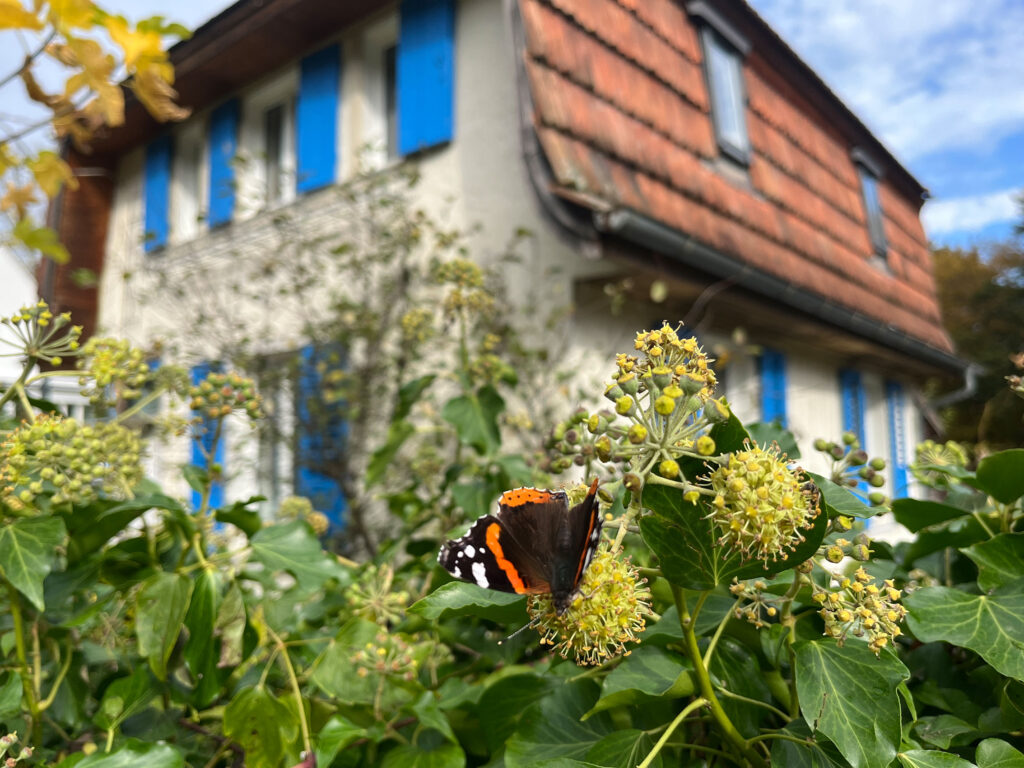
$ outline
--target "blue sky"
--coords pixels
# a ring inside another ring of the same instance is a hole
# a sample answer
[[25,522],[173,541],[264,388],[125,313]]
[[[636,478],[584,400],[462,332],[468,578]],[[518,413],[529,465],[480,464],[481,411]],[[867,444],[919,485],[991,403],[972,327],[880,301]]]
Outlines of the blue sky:
[[[934,195],[923,211],[926,228],[932,240],[940,244],[968,245],[1009,236],[1019,211],[1012,198],[1024,188],[1024,2],[1017,0],[778,0],[748,0],[752,5],[839,95]],[[105,8],[135,18],[160,13],[194,28],[227,6],[224,0],[99,0]],[[0,117],[23,108],[16,82],[0,92]],[[21,52],[0,51],[0,71],[8,71]]]

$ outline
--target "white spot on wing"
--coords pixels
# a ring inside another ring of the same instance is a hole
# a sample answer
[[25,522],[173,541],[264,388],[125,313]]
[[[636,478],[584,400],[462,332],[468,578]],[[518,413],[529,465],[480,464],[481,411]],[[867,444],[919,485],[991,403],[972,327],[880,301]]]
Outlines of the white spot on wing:
[[452,572],[453,576],[458,579],[462,578],[462,576],[461,571],[459,567],[455,567]]
[[475,582],[480,586],[485,588],[489,587],[489,582],[486,576],[486,570],[483,562],[477,562],[472,565],[472,572]]
[[471,558],[475,556],[476,552],[474,546],[470,545],[466,545],[464,551],[467,556]]

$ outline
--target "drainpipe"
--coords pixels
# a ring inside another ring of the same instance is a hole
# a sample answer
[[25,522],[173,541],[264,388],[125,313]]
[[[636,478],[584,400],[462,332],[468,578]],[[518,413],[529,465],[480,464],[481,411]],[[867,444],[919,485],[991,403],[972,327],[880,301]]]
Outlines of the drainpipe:
[[938,409],[963,401],[973,396],[977,390],[977,382],[978,378],[985,370],[984,366],[974,363],[969,363],[964,373],[964,385],[960,388],[954,391],[932,400],[930,404],[933,408]]

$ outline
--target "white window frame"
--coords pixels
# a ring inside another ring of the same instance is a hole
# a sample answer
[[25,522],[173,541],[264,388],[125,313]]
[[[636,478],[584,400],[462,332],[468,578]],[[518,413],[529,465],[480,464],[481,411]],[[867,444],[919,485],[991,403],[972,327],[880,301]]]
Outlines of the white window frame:
[[[397,47],[399,21],[397,13],[391,13],[365,27],[361,36],[362,62],[362,103],[361,150],[365,152],[364,160],[369,170],[380,170],[400,160],[397,149],[397,127],[395,127],[395,141],[393,147],[388,145],[387,85],[385,55],[388,49]],[[397,106],[394,120],[397,120]]]
[[[174,245],[188,242],[207,230],[206,207],[208,194],[209,158],[206,119],[202,117],[195,117],[182,125],[174,132],[172,153],[169,222],[169,244]],[[191,159],[198,157],[194,171],[196,176],[192,190],[186,183],[187,167]],[[184,151],[185,148],[198,149],[198,153]]]
[[705,75],[711,107],[711,116],[719,149],[723,154],[746,166],[750,159],[750,145],[747,125],[746,104],[747,100],[743,72],[743,55],[731,42],[710,26],[704,26],[701,32],[705,64]]
[[[240,215],[247,218],[260,210],[271,209],[286,205],[296,199],[296,151],[295,110],[299,84],[299,73],[297,65],[291,65],[254,88],[243,96],[239,164],[236,172],[241,193]],[[280,184],[281,194],[279,200],[269,201],[267,197],[265,115],[268,110],[279,104],[284,106]]]

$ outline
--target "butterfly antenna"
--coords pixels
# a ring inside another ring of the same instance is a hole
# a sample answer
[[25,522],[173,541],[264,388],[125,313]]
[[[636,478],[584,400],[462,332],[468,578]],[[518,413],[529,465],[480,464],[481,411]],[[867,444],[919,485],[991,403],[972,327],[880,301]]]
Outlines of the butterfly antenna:
[[524,631],[535,626],[539,619],[535,617],[531,621],[497,643],[498,645],[502,645],[520,634]]

